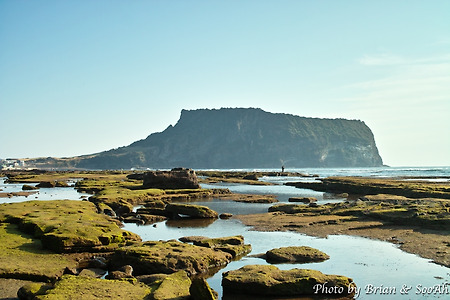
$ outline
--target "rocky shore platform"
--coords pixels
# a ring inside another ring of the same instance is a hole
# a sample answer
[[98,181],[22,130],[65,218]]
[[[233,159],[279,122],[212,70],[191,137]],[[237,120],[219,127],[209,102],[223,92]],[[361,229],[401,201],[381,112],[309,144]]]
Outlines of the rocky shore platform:
[[[79,299],[80,295],[85,299],[109,298],[114,299],[217,299],[217,293],[210,288],[204,277],[213,274],[233,260],[239,259],[251,251],[251,245],[245,244],[243,236],[215,238],[201,237],[164,241],[142,241],[138,235],[121,229],[122,222],[135,222],[139,224],[149,224],[162,220],[202,219],[213,220],[220,216],[208,207],[176,202],[207,197],[215,197],[248,202],[277,202],[273,196],[240,195],[221,189],[201,189],[194,170],[184,169],[175,169],[171,171],[138,173],[132,172],[48,172],[42,171],[10,172],[6,174],[8,182],[23,183],[26,191],[38,183],[36,188],[43,187],[70,186],[73,182],[76,189],[93,194],[86,200],[38,200],[0,204],[0,298],[41,299]],[[258,181],[256,177],[244,180]],[[142,207],[134,211],[136,204]]]
[[402,250],[433,260],[435,263],[450,267],[450,182],[426,182],[409,178],[408,180],[384,178],[342,177],[320,179],[315,182],[293,182],[286,185],[343,195],[348,199],[344,202],[319,205],[312,203],[308,205],[300,204],[276,204],[269,208],[269,213],[237,216],[245,225],[252,226],[257,230],[268,231],[294,231],[314,236],[325,237],[329,235],[353,235],[382,240],[398,244]]
[[[251,251],[251,245],[246,244],[242,236],[214,238],[204,237],[185,237],[179,240],[142,242],[139,236],[121,228],[123,222],[150,224],[163,220],[199,219],[212,222],[219,217],[216,212],[204,206],[188,204],[190,200],[212,197],[250,202],[277,202],[273,195],[268,197],[233,194],[227,189],[201,189],[202,180],[216,180],[218,173],[204,174],[200,178],[190,169],[176,169],[166,172],[55,172],[35,171],[7,173],[8,181],[22,184],[39,183],[43,186],[54,186],[74,182],[75,188],[93,195],[81,201],[70,200],[32,201],[0,204],[0,298],[43,299],[78,299],[81,293],[85,299],[105,298],[118,299],[216,299],[217,295],[208,285],[204,278]],[[234,216],[247,225],[266,231],[295,231],[317,236],[326,236],[332,234],[358,235],[397,243],[404,250],[430,259],[439,264],[450,267],[450,242],[449,238],[450,218],[450,189],[448,183],[432,183],[386,179],[347,178],[319,179],[307,188],[345,195],[348,201],[319,205],[314,200],[306,204],[276,203],[264,214]],[[311,294],[311,282],[318,286],[331,281],[329,288],[335,290],[352,285],[352,279],[344,276],[323,274],[314,270],[296,269],[281,271],[277,267],[252,265],[225,273],[223,279],[224,295],[265,293],[278,297],[293,296],[280,291],[292,290],[303,297]],[[313,261],[326,260],[328,256],[316,249],[287,247],[269,251],[263,255],[270,262]],[[273,176],[257,174],[224,174],[223,178],[238,182],[259,182],[259,176]],[[341,293],[337,297],[352,298],[351,294]],[[303,182],[288,185],[306,188]],[[141,208],[133,210],[138,204]]]

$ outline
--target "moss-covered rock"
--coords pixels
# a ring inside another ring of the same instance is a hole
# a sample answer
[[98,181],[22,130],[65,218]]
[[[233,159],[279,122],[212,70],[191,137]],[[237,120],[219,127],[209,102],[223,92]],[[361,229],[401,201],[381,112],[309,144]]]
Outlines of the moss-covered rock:
[[374,219],[398,225],[419,226],[435,229],[447,229],[450,225],[450,205],[448,200],[431,198],[417,199],[409,198],[402,196],[380,194],[378,195],[368,195],[359,199],[360,200],[326,204],[315,207],[291,204],[277,204],[269,208],[269,212],[283,212],[289,214],[316,215],[324,215],[353,216],[362,219]]
[[329,259],[329,256],[325,253],[317,249],[311,247],[305,246],[291,246],[289,247],[283,247],[270,250],[266,252],[265,256],[266,260],[270,263],[279,263],[294,262],[301,263],[320,262]]
[[140,275],[160,273],[170,274],[182,270],[186,271],[191,275],[201,273],[206,273],[211,270],[223,267],[231,261],[232,257],[230,254],[220,251],[216,251],[212,249],[174,241],[149,241],[151,242],[139,243],[116,249],[112,259],[112,268],[128,264],[133,267],[135,275]]
[[335,193],[344,193],[362,195],[389,194],[403,196],[413,198],[422,198],[426,197],[435,198],[450,199],[450,192],[449,183],[443,182],[429,182],[417,180],[409,180],[386,178],[356,177],[328,177],[319,181],[311,182],[288,182],[286,185],[294,186],[300,188],[305,188],[319,191]]
[[218,296],[217,292],[212,289],[204,278],[200,277],[198,278],[194,278],[191,285],[189,290],[190,290],[191,297],[196,300],[215,300],[219,297]]
[[74,258],[66,255],[57,254],[49,250],[43,249],[40,240],[35,238],[31,235],[25,234],[21,232],[16,224],[0,223],[0,277],[21,279],[46,281],[54,279],[62,275],[66,267],[71,268],[77,268],[77,263]]
[[204,239],[193,241],[193,244],[198,246],[205,247],[226,252],[231,254],[235,258],[239,256],[242,256],[251,252],[251,244],[244,244],[244,237],[240,235],[237,236],[223,237],[218,238]]
[[155,300],[181,300],[190,298],[190,291],[191,281],[186,272],[184,271],[178,271],[164,278],[160,284],[152,294],[151,298]]
[[69,275],[64,275],[61,280],[57,281],[54,288],[49,290],[43,295],[36,296],[36,299],[41,300],[48,300],[71,299],[75,300],[82,299],[115,299],[119,300],[128,299],[147,299],[153,290],[150,287],[144,284],[138,282],[132,283],[128,281],[120,280],[109,280]]
[[176,216],[177,215],[186,215],[192,218],[218,218],[218,213],[211,209],[205,206],[197,205],[175,203],[171,203],[167,205],[166,206],[165,210],[171,213]]
[[224,294],[244,294],[266,296],[295,296],[314,295],[321,296],[325,295],[331,297],[344,296],[348,295],[349,287],[354,287],[353,279],[347,277],[338,275],[327,275],[315,270],[299,269],[281,270],[274,266],[270,265],[249,265],[236,270],[223,273],[222,284]]
[[48,284],[35,282],[36,283],[29,283],[23,286],[18,290],[17,295],[19,299],[26,300],[31,300],[35,299],[36,296],[43,295],[50,289],[53,287]]
[[85,201],[56,200],[52,201],[32,201],[16,203],[0,204],[0,222],[17,223],[22,231],[32,234],[41,240],[44,247],[59,253],[66,252],[75,252],[107,250],[113,248],[130,240],[140,240],[139,236],[133,233],[125,231],[119,228],[118,224],[109,217],[102,214],[98,214],[96,206],[92,203]]

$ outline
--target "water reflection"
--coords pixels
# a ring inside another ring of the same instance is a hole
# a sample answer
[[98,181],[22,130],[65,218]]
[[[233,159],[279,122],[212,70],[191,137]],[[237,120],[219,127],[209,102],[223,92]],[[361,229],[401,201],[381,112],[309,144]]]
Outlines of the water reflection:
[[169,220],[165,222],[165,226],[169,227],[184,228],[203,228],[207,227],[216,221],[216,219],[212,218],[199,219],[185,218],[180,218],[182,219],[173,220]]

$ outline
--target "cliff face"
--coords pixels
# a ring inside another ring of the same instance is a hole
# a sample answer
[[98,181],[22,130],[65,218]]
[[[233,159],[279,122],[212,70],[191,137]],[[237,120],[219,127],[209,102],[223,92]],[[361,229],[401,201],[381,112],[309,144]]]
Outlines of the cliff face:
[[280,168],[282,164],[289,168],[300,167],[370,167],[383,165],[371,131],[364,122],[353,120],[308,118],[285,114],[274,114],[258,109],[237,108],[212,110],[204,109],[190,111],[182,110],[180,119],[175,126],[170,126],[162,132],[153,134],[128,146],[88,156],[74,158],[73,163],[74,167],[93,169],[114,169],[138,167],[159,168],[186,167],[191,168]]
[[269,113],[259,109],[239,109],[210,110],[206,109],[188,111],[183,109],[178,123],[159,133],[155,133],[126,147],[108,151],[84,158],[80,157],[76,164],[77,167],[98,169],[143,167],[156,168],[188,167],[193,168],[279,168],[283,164],[287,167],[369,167],[382,165],[382,160],[378,152],[371,130],[362,121],[339,119],[323,119],[299,117],[294,115]]

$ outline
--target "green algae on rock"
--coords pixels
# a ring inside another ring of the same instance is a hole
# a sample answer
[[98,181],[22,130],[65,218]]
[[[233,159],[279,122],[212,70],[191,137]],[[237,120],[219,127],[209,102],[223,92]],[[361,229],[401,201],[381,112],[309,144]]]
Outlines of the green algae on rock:
[[131,282],[123,280],[109,280],[69,275],[64,275],[61,279],[55,283],[55,287],[46,291],[44,295],[36,295],[35,299],[40,300],[48,300],[71,299],[75,300],[82,299],[88,300],[93,299],[118,299],[116,300],[132,299],[139,300],[144,299],[148,299],[152,291],[152,288],[144,284],[137,282]]
[[166,205],[165,210],[166,211],[173,214],[174,215],[186,215],[192,218],[218,218],[218,213],[211,209],[206,206],[186,204],[176,203],[171,203]]
[[51,201],[31,201],[16,203],[0,204],[0,222],[16,223],[23,232],[30,233],[41,240],[44,247],[59,253],[68,252],[75,252],[109,250],[123,244],[131,240],[140,240],[139,236],[133,233],[122,230],[114,220],[105,215],[97,213],[97,208],[93,203],[85,201],[59,200]]
[[192,242],[195,245],[205,247],[226,252],[231,254],[235,258],[248,254],[252,249],[250,244],[244,244],[244,238],[241,234],[237,236],[215,238],[207,239],[209,238],[201,239]]
[[191,281],[186,272],[184,271],[179,271],[169,275],[163,279],[159,285],[152,294],[151,298],[155,300],[169,300],[178,299],[176,300],[190,299],[190,291]]
[[223,273],[222,283],[224,294],[242,294],[266,296],[295,296],[312,295],[334,297],[351,296],[355,290],[355,286],[352,279],[344,276],[336,275],[327,275],[315,270],[301,269],[281,270],[274,266],[270,265],[248,265],[236,270],[230,271]]
[[296,262],[300,263],[319,262],[329,259],[329,256],[325,253],[317,249],[311,247],[305,246],[292,246],[288,247],[283,247],[267,251],[265,255],[266,260],[270,263],[277,263]]
[[132,265],[135,275],[140,275],[160,273],[170,274],[182,270],[186,271],[189,275],[193,275],[207,272],[227,265],[232,259],[231,255],[222,251],[216,251],[209,248],[197,246],[176,241],[148,241],[150,242],[138,243],[124,247],[117,248],[112,258],[113,267],[119,267],[123,265]]
[[22,233],[16,224],[0,223],[0,277],[6,278],[10,278],[47,281],[54,279],[62,275],[65,267],[74,268],[77,266],[77,262],[72,258],[68,256],[54,253],[48,249],[43,249],[40,240],[30,235]]
[[373,219],[398,225],[413,226],[419,225],[426,228],[437,229],[448,229],[450,225],[450,216],[449,212],[450,206],[450,201],[443,199],[435,199],[431,198],[415,199],[392,195],[369,195],[355,201],[349,201],[338,203],[330,203],[314,207],[302,205],[288,204],[278,204],[269,208],[268,212],[283,212],[288,214],[317,215],[351,216],[360,219]]

